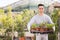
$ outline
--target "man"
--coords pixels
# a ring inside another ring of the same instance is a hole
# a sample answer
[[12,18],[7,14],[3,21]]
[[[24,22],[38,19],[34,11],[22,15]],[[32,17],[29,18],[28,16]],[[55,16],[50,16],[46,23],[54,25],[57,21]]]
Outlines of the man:
[[[38,8],[39,14],[36,15],[32,17],[32,18],[28,24],[27,27],[30,33],[30,27],[33,25],[31,24],[37,23],[35,24],[40,24],[46,22],[50,24],[54,24],[53,23],[51,19],[48,15],[44,14],[44,5],[42,4],[38,4]],[[48,34],[43,34],[37,33],[36,36],[36,40],[48,40]],[[53,28],[55,32],[55,27],[53,27]]]

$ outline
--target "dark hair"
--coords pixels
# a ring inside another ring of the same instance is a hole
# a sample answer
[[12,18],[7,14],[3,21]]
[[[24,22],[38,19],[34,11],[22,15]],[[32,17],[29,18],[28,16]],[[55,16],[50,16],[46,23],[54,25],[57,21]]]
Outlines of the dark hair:
[[45,6],[42,4],[38,4],[38,8],[40,6]]

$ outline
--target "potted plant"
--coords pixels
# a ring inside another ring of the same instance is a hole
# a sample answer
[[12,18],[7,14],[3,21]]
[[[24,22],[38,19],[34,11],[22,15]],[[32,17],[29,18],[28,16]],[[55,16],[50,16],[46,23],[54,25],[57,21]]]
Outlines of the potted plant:
[[46,30],[46,25],[45,24],[47,23],[42,23],[38,26],[40,27],[40,31],[43,32]]
[[18,33],[19,39],[20,40],[25,40],[24,33],[24,29],[25,28],[21,27],[19,29],[19,35]]
[[52,29],[54,25],[55,24],[46,24],[46,25],[48,29],[48,31],[52,31],[54,29]]
[[38,28],[38,24],[32,24],[31,29],[32,30],[40,30]]
[[19,40],[25,40],[24,33],[25,32],[20,32],[19,35]]

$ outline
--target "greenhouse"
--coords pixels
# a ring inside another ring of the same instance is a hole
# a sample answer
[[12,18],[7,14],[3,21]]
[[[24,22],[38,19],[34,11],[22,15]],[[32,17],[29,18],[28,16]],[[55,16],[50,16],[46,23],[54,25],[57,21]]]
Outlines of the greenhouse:
[[[60,40],[60,0],[15,0],[17,1],[13,0],[14,1],[10,0],[11,1],[6,0],[4,0],[6,1],[2,0],[0,6],[0,40]],[[56,29],[53,28],[54,26],[55,28]],[[30,26],[30,30],[29,28]],[[44,14],[41,14],[42,13]]]

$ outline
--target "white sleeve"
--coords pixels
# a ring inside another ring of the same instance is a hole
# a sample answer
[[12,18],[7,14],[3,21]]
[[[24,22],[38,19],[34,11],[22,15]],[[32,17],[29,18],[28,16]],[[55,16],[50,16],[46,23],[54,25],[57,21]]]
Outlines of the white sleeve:
[[27,26],[28,30],[29,32],[30,30],[31,25],[35,22],[35,17],[33,17],[30,21]]
[[[52,18],[48,17],[48,23],[53,24],[54,24],[51,19]],[[53,26],[53,30],[55,31],[55,26]]]

